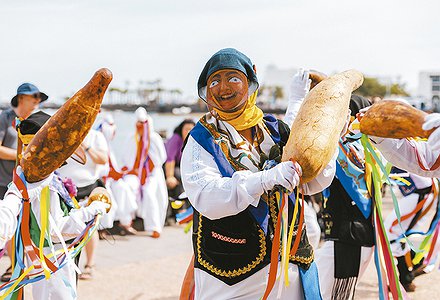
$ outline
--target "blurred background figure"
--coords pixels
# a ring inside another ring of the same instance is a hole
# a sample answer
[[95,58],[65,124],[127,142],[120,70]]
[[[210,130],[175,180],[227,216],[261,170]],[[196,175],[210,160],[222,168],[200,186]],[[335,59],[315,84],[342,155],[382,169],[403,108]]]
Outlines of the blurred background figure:
[[139,189],[139,183],[136,177],[132,180],[124,180],[133,175],[125,175],[123,171],[119,168],[114,152],[111,147],[111,142],[115,136],[117,128],[113,116],[108,112],[98,123],[97,128],[104,136],[108,145],[108,162],[103,169],[101,174],[104,180],[106,188],[111,192],[113,201],[111,211],[103,218],[102,223],[103,227],[108,228],[112,228],[115,221],[119,221],[119,225],[122,229],[124,234],[132,235],[137,233],[135,229],[132,226],[132,221],[138,206],[136,201],[137,193]]
[[[168,202],[168,194],[164,175],[162,167],[166,160],[166,150],[162,139],[160,135],[154,131],[153,123],[152,119],[144,108],[140,107],[135,111],[136,121],[136,130],[135,134],[126,144],[127,150],[127,154],[122,158],[125,165],[124,170],[128,170],[128,174],[136,175],[140,183],[140,187],[138,195],[138,205],[137,216],[143,219],[144,229],[148,235],[154,238],[159,238],[163,228],[165,221]],[[129,181],[133,180],[130,177]]]
[[[166,182],[168,190],[168,194],[171,201],[175,200],[179,201],[182,196],[183,191],[184,193],[183,187],[181,182],[180,165],[183,144],[192,128],[195,126],[195,122],[191,119],[185,119],[175,128],[172,136],[168,140],[165,145],[166,150],[167,154],[167,158],[165,164],[165,170]],[[170,219],[175,222],[175,217],[176,213],[183,204],[183,202],[176,207],[169,206],[170,215]]]
[[[83,165],[71,158],[67,159],[67,164],[59,169],[60,177],[65,178],[67,177],[72,179],[74,183],[78,188],[77,198],[79,201],[87,199],[94,188],[99,187],[106,187],[100,178],[100,168],[104,165],[108,163],[108,152],[109,150],[106,139],[102,133],[96,130],[92,129],[87,135],[80,147],[83,149],[86,155],[86,163]],[[87,258],[83,273],[80,275],[80,279],[92,279],[95,265],[95,259],[96,249],[99,241],[98,232],[95,233],[85,247],[85,250]]]
[[[25,119],[33,113],[38,107],[40,103],[46,101],[49,97],[44,93],[40,92],[36,86],[30,83],[22,83],[17,89],[17,94],[10,100],[11,107],[1,112],[0,117],[0,199],[3,199],[8,188],[7,186],[12,180],[13,171],[17,154],[17,132],[13,124],[15,122],[15,118]],[[11,267],[9,267],[1,277],[1,281],[9,281],[11,277]],[[8,244],[6,248],[10,248]]]

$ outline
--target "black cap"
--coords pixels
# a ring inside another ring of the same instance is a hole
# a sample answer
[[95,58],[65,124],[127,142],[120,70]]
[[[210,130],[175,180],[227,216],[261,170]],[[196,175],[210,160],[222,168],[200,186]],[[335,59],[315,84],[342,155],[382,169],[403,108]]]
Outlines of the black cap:
[[354,94],[352,94],[350,100],[349,109],[350,107],[351,112],[351,116],[356,116],[357,113],[363,108],[365,108],[372,105],[370,101],[366,98],[365,97]]
[[39,111],[31,115],[26,119],[22,121],[19,125],[20,132],[22,135],[26,135],[31,134],[33,135],[37,133],[40,128],[44,125],[51,116],[43,111]]
[[233,48],[226,48],[217,52],[209,59],[201,73],[199,77],[197,85],[199,97],[204,100],[206,100],[206,92],[205,90],[209,76],[219,70],[226,69],[232,69],[240,71],[245,74],[249,81],[249,94],[252,94],[258,87],[258,80],[254,70],[253,65],[250,59],[244,54],[237,50]]

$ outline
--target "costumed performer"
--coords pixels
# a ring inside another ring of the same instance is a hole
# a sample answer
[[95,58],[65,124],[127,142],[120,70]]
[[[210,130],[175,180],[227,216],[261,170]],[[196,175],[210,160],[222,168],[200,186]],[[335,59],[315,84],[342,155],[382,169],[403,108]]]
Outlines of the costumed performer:
[[[103,219],[102,224],[108,228],[113,227],[113,222],[118,219],[120,225],[126,234],[136,234],[136,230],[131,225],[137,209],[138,208],[136,200],[139,184],[134,187],[128,184],[125,179],[125,174],[120,169],[113,150],[111,146],[111,142],[115,136],[117,128],[112,115],[107,113],[100,122],[98,122],[97,130],[103,134],[108,144],[108,162],[102,170],[102,176],[104,179],[107,190],[111,192],[113,201],[111,210]],[[133,183],[137,183],[136,179]],[[105,219],[109,216],[107,220]]]
[[[10,210],[16,212],[16,203],[20,203],[28,195],[30,206],[30,212],[29,227],[20,228],[24,237],[27,234],[35,245],[41,245],[40,240],[45,211],[45,205],[49,205],[47,220],[47,231],[49,235],[45,237],[43,253],[47,256],[54,252],[62,250],[64,240],[68,244],[83,233],[86,228],[86,222],[90,221],[98,214],[105,214],[109,204],[99,201],[95,201],[86,207],[76,208],[70,195],[72,192],[67,189],[59,175],[53,172],[46,178],[40,181],[17,187],[16,181],[11,183],[6,193],[4,201],[9,204]],[[73,260],[68,259],[66,265],[52,274],[49,279],[43,279],[33,283],[32,290],[34,299],[76,299],[76,285],[75,266]],[[18,135],[23,144],[23,150],[43,124],[49,119],[50,115],[40,111],[32,115],[18,124]],[[21,167],[17,167],[16,176],[25,176],[21,171]],[[19,271],[16,265],[12,278],[16,279]],[[60,262],[53,258],[51,263],[57,266]],[[25,264],[33,264],[29,259]],[[42,272],[37,268],[35,273]]]
[[397,177],[399,179],[404,179],[406,183],[397,185],[403,197],[398,202],[401,217],[399,226],[396,214],[394,210],[388,215],[384,222],[388,237],[390,241],[392,253],[397,260],[397,267],[399,274],[399,280],[407,292],[412,292],[417,288],[413,282],[416,274],[422,274],[424,268],[422,260],[415,265],[412,264],[415,254],[410,248],[407,242],[403,239],[403,235],[409,236],[413,233],[420,233],[424,224],[429,221],[428,214],[429,210],[433,208],[436,209],[438,204],[438,180],[419,176],[394,167],[391,171],[390,177]]
[[[163,140],[154,130],[152,118],[148,114],[144,107],[140,107],[135,111],[136,119],[136,132],[126,144],[127,148],[127,155],[123,157],[123,161],[128,174],[136,176],[140,186],[137,197],[138,203],[138,207],[137,216],[143,219],[144,229],[148,235],[154,238],[159,238],[165,223],[166,215],[168,204],[168,194],[163,169],[162,167],[166,160],[166,152]],[[133,178],[133,176],[126,178],[130,185]]]
[[[270,115],[264,117],[262,112],[256,105],[258,82],[253,64],[247,56],[237,50],[229,48],[218,51],[207,62],[198,80],[198,94],[207,104],[210,112],[201,118],[191,132],[183,151],[181,164],[182,180],[185,190],[194,209],[193,241],[194,256],[195,299],[258,299],[265,294],[271,260],[271,247],[279,242],[274,237],[278,206],[273,191],[276,185],[291,192],[298,186],[301,170],[299,164],[290,161],[279,163],[271,169],[263,170],[263,165],[272,164],[280,160],[283,146],[287,141],[289,130],[286,124]],[[308,241],[304,223],[300,229],[296,221],[294,237],[300,232],[298,248],[290,255],[287,273],[290,285],[282,287],[281,299],[320,299],[319,285],[316,267],[313,262],[314,252]],[[300,187],[304,194],[314,194],[324,189],[331,183],[335,168],[334,159],[314,180]],[[293,216],[294,202],[292,193],[288,201],[289,223]],[[268,298],[275,299],[278,293],[273,289]]]

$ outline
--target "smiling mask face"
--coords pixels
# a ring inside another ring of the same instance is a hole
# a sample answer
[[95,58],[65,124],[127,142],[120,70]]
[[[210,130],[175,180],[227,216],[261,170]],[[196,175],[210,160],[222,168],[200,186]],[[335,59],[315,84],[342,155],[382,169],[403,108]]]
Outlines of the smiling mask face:
[[249,87],[247,78],[245,74],[237,70],[231,69],[223,69],[214,73],[208,78],[207,85],[207,95],[206,100],[208,105],[213,108],[222,112],[229,113],[233,113],[241,111],[244,107],[248,99],[248,91]]

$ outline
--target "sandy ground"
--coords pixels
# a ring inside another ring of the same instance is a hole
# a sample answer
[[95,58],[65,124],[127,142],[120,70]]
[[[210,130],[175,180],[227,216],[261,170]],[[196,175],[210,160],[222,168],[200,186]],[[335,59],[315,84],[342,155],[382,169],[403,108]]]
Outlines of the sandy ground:
[[[78,299],[83,300],[93,299],[118,300],[165,300],[178,299],[182,279],[192,254],[190,234],[185,234],[182,227],[166,227],[160,239],[154,239],[144,236],[133,236],[127,237],[115,236],[114,240],[100,241],[97,257],[95,276],[92,281],[80,281],[78,289]],[[437,270],[432,273],[416,278],[417,291],[408,295],[413,299],[440,299],[440,274]],[[355,299],[378,299],[377,288],[377,278],[373,262],[359,284]],[[8,261],[3,257],[0,262],[0,271],[6,269]],[[385,205],[385,210],[389,211],[391,207],[389,199]],[[26,288],[26,294],[30,295],[30,288]],[[27,299],[32,299],[28,295]]]

